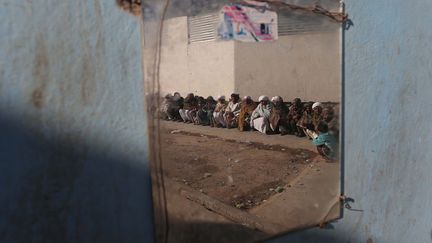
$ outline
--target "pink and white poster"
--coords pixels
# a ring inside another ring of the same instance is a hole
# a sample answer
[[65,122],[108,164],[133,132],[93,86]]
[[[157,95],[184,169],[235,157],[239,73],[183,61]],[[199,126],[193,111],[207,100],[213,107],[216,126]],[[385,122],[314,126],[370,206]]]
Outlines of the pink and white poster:
[[278,39],[277,20],[277,16],[276,12],[263,9],[250,7],[239,4],[230,4],[225,6],[221,9],[220,16],[220,21],[218,29],[218,38],[222,40],[236,40],[246,42],[258,42],[273,41]]

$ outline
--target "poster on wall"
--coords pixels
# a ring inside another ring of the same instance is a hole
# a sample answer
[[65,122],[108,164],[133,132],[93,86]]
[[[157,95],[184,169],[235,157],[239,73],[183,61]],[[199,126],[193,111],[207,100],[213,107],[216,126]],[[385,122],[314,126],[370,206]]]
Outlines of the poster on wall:
[[230,4],[223,7],[220,12],[220,22],[218,26],[218,39],[223,40],[236,40],[244,42],[260,42],[273,41],[278,39],[277,18],[277,13],[269,10],[250,7],[239,4]]

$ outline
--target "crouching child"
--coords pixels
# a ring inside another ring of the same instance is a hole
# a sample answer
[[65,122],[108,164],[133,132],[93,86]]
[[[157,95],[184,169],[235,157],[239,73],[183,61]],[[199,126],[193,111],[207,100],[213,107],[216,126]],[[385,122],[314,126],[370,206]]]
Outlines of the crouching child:
[[323,121],[322,121],[317,124],[316,130],[317,134],[313,138],[312,142],[317,148],[318,153],[323,157],[328,160],[334,160],[336,155],[336,141],[334,137],[330,134],[329,133],[329,129],[327,123]]

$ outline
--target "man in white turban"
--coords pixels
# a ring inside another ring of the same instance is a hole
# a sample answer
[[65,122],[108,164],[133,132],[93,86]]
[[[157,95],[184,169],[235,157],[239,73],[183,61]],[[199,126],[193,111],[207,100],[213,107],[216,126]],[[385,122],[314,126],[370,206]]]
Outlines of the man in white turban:
[[260,102],[256,109],[253,112],[251,118],[251,127],[265,134],[269,132],[270,132],[270,125],[269,120],[273,106],[274,105],[270,102],[268,97],[263,95],[259,97],[258,101]]
[[314,104],[313,102],[312,109],[318,108],[316,107],[320,107],[323,105],[319,102],[315,102]]
[[282,135],[284,135],[288,133],[288,114],[289,110],[287,106],[285,104],[282,97],[278,96],[276,96],[272,98],[273,107],[269,121],[270,121],[270,127],[274,132],[278,133],[278,132]]
[[323,120],[322,115],[322,109],[323,111],[322,104],[319,102],[315,102],[312,106],[313,113],[312,116],[312,123],[315,129],[316,129],[317,125]]
[[320,102],[316,102],[312,104],[313,105],[308,104],[305,106],[305,110],[301,119],[298,123],[297,125],[301,128],[302,128],[305,135],[311,139],[315,139],[318,135],[316,131],[316,129],[319,123],[323,120],[322,111],[322,105]]
[[237,94],[233,93],[232,95],[231,93],[231,97],[224,114],[224,118],[225,126],[228,128],[237,127],[238,123],[238,119],[240,112],[240,98],[239,94]]

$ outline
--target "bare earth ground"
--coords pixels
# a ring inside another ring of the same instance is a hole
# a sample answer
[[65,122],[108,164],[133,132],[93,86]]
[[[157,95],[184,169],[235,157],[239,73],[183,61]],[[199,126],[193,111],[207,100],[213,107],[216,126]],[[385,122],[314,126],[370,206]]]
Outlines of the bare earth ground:
[[187,185],[227,204],[243,209],[248,209],[261,204],[264,200],[281,191],[284,186],[304,169],[317,155],[309,150],[301,149],[293,149],[277,145],[268,145],[252,142],[239,142],[214,136],[175,130],[163,129],[161,135],[163,143],[162,158],[164,165],[165,176]]
[[[299,227],[309,227],[317,224],[324,219],[329,220],[339,217],[339,205],[335,201],[339,196],[339,163],[324,163],[317,154],[314,147],[309,140],[293,136],[265,135],[255,132],[240,132],[235,129],[225,129],[197,126],[189,124],[161,121],[162,160],[165,178],[170,228],[169,233],[169,242],[250,242],[266,238],[273,234],[295,229]],[[223,204],[235,211],[225,210],[214,210],[182,194],[183,189],[191,191],[199,198],[201,194],[210,201],[214,200]],[[229,216],[242,214],[251,215],[252,221],[257,221],[262,227],[247,227],[242,220],[244,215],[239,218]]]

